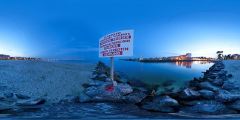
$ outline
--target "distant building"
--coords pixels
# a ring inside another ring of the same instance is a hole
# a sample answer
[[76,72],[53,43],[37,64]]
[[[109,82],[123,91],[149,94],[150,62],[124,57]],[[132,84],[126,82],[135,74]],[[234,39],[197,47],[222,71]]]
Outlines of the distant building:
[[168,58],[171,60],[178,60],[176,61],[181,60],[191,60],[193,58],[191,56],[193,55],[190,53],[185,54],[187,55],[174,56]]
[[239,60],[240,59],[240,55],[238,54],[234,54],[230,57],[235,60]]
[[0,60],[6,60],[10,59],[10,56],[8,55],[0,54]]

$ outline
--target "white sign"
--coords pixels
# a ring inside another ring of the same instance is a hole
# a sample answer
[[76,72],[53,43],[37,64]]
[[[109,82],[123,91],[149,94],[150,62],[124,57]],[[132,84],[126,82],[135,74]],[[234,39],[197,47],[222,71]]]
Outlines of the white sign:
[[117,57],[128,56],[132,56],[133,54],[133,45],[134,31],[132,30],[122,30],[124,31],[120,31],[109,34],[101,38],[99,42],[99,57]]

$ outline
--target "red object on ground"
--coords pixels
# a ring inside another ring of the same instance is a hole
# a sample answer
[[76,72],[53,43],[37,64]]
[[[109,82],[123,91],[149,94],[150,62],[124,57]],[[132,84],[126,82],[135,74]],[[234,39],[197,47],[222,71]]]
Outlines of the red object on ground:
[[113,85],[109,85],[105,87],[105,90],[109,92],[112,92],[114,90],[114,86]]

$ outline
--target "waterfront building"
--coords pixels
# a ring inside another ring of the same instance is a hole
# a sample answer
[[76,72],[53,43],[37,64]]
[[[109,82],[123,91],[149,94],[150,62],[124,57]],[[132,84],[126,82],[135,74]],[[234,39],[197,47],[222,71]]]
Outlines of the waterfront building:
[[10,56],[9,55],[1,54],[0,55],[0,60],[6,60],[10,59]]

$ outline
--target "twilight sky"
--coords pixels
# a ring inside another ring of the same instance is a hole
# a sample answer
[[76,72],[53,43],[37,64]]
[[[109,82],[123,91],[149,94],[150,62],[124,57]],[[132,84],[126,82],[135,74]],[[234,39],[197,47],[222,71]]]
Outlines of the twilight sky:
[[222,50],[226,53],[240,53],[240,1],[236,0],[0,0],[0,53],[9,54],[13,56],[29,56],[49,58],[70,59],[98,59],[98,40],[104,35],[116,31],[127,29],[135,29],[134,50],[134,57],[154,57],[169,56],[183,54],[190,52],[195,56],[210,56],[215,57],[216,50]]

